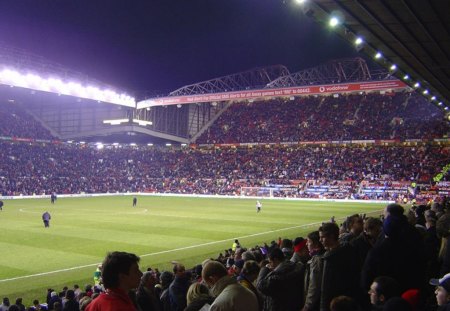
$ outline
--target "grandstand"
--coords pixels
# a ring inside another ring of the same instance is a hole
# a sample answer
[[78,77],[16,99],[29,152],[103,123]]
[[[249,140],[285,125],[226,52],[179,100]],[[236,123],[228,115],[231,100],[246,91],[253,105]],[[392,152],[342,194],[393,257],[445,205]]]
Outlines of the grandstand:
[[[142,195],[146,198],[160,195],[241,198],[271,198],[274,202],[307,201],[332,202],[371,202],[363,212],[380,214],[379,202],[403,202],[423,204],[445,203],[450,193],[450,178],[447,171],[450,158],[449,122],[442,104],[420,94],[410,84],[395,77],[392,71],[369,66],[363,58],[340,59],[292,73],[285,65],[261,67],[185,86],[164,95],[148,98],[113,87],[24,51],[3,46],[0,53],[0,199],[45,198],[54,193],[64,196],[87,197],[93,195]],[[270,217],[256,224],[254,230],[271,225],[264,238],[279,232],[290,234],[299,228],[298,224],[289,227],[272,224],[278,211],[273,211]],[[325,221],[321,217],[329,212],[320,212],[320,205],[315,205],[313,226]],[[259,234],[246,227],[245,233],[251,243],[263,243],[253,237]],[[410,217],[425,229],[424,216],[418,212]],[[202,210],[198,215],[177,215],[207,222],[210,218],[200,219],[206,212]],[[224,224],[225,238],[214,235],[222,244],[229,242],[229,233]],[[300,212],[286,209],[278,210],[301,218]],[[150,250],[166,253],[163,242]],[[140,240],[141,245],[135,249],[144,253],[145,243]],[[198,229],[202,238],[211,233]],[[290,216],[282,215],[280,222],[286,222]],[[123,212],[114,205],[119,219]],[[172,233],[181,240],[185,233]],[[237,216],[229,222],[244,222]],[[260,254],[259,245],[250,251]],[[246,211],[245,223],[252,220]],[[141,219],[130,216],[133,221],[145,221]],[[213,225],[223,225],[218,218]],[[116,202],[125,205],[123,197]],[[198,262],[196,255],[188,259]],[[189,226],[196,227],[194,220]]]
[[[15,86],[3,85],[1,109],[3,122],[0,127],[2,140],[2,161],[0,173],[2,196],[41,195],[54,191],[65,194],[135,192],[214,194],[239,196],[248,194],[247,187],[261,187],[260,195],[297,197],[394,199],[412,195],[408,183],[419,183],[418,189],[429,195],[438,194],[433,179],[448,162],[448,123],[444,119],[443,111],[382,70],[370,71],[364,59],[358,58],[335,61],[292,74],[283,66],[260,68],[183,87],[164,97],[142,100],[134,107],[40,90],[40,85]],[[387,185],[374,191],[372,184]],[[164,141],[183,145],[165,146]],[[275,190],[278,184],[290,190]],[[65,167],[75,167],[75,171],[67,171]],[[90,80],[82,85],[90,88]]]

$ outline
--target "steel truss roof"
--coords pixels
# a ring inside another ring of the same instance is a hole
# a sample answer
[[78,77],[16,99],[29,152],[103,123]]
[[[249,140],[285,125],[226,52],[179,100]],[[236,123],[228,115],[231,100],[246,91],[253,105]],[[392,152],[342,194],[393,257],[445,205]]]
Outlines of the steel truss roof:
[[[267,88],[272,88],[296,86],[326,84],[373,80],[372,76],[364,59],[360,58],[349,58],[347,59],[333,60],[322,65],[297,72],[290,75],[280,77],[267,85]],[[385,73],[382,78],[385,78],[386,72]]]
[[274,80],[282,76],[286,76],[290,74],[289,70],[284,65],[275,65],[266,67],[258,68],[239,73],[229,75],[198,83],[182,87],[170,93],[169,96],[177,96],[199,94],[216,93],[249,89],[258,88],[258,87],[262,88]]

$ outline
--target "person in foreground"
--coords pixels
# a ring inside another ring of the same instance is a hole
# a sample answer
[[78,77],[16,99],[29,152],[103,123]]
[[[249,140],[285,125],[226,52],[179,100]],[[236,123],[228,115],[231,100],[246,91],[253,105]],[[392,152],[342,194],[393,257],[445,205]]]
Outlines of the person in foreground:
[[450,273],[448,273],[441,278],[439,279],[431,279],[429,283],[432,285],[436,286],[435,294],[436,296],[436,301],[438,306],[437,310],[440,311],[446,311],[450,310]]
[[108,253],[103,263],[102,278],[104,287],[106,288],[106,292],[102,294],[91,302],[86,309],[86,311],[136,311],[136,308],[133,303],[128,294],[129,291],[138,287],[143,274],[139,269],[138,265],[140,258],[134,254],[123,252],[113,252]]
[[229,276],[225,267],[222,263],[215,261],[210,261],[203,266],[202,277],[204,281],[210,288],[210,292],[215,298],[215,299],[210,308],[211,311],[258,311],[259,309],[257,298],[253,292],[239,284],[233,276]]

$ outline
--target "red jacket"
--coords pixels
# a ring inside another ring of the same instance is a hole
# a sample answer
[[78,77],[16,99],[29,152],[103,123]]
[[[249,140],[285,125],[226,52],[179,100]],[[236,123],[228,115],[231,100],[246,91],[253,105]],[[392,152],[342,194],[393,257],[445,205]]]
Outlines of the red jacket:
[[87,306],[86,311],[137,311],[132,301],[126,292],[121,289],[116,288],[114,289],[107,289],[106,293],[102,293]]

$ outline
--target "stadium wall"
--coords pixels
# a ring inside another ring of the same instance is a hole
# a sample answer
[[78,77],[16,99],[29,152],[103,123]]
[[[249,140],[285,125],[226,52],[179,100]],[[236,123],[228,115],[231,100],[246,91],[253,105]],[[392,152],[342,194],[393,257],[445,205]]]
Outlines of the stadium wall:
[[[236,196],[214,195],[185,194],[161,193],[94,193],[92,194],[66,194],[58,195],[58,198],[82,198],[95,197],[118,196],[150,196],[173,197],[208,198],[235,199],[250,199],[273,200],[298,201],[306,201],[344,203],[352,202],[357,203],[385,203],[383,204],[395,203],[394,201],[384,200],[359,200],[337,199],[325,199],[303,198],[270,197],[250,196]],[[34,199],[50,199],[50,195],[35,195],[31,196],[0,196],[0,200]]]

